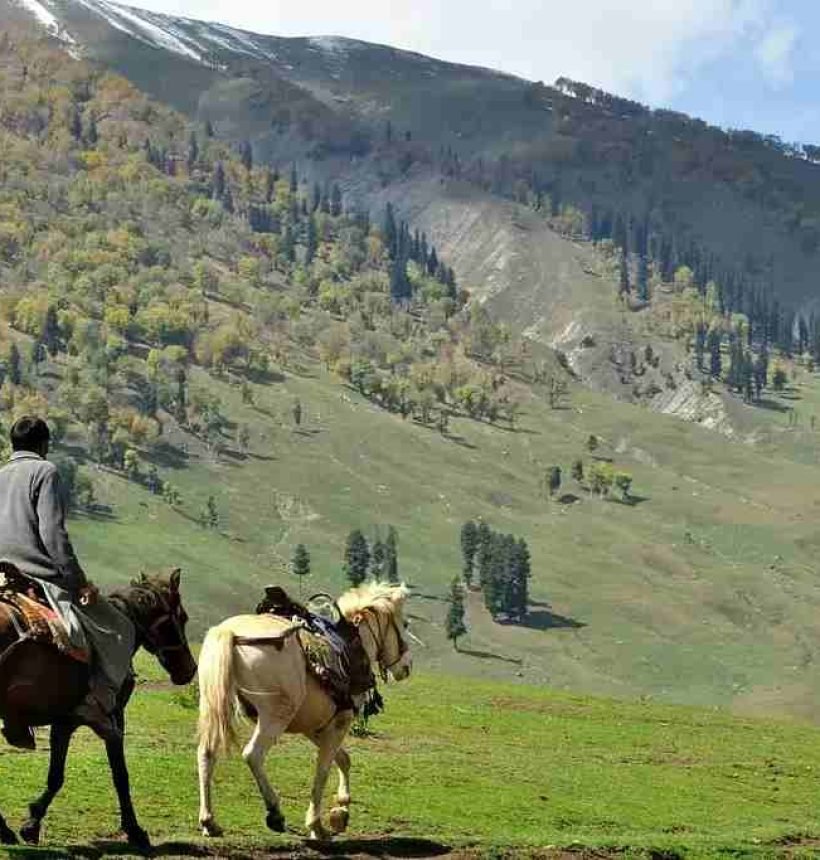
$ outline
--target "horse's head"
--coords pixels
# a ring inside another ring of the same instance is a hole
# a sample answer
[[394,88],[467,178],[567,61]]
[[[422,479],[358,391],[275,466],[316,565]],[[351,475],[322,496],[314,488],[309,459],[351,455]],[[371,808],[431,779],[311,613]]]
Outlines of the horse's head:
[[372,665],[377,666],[384,678],[388,673],[396,680],[402,680],[408,677],[412,668],[412,658],[409,647],[404,616],[404,605],[410,592],[405,585],[391,585],[377,582],[364,585],[347,592],[339,598],[339,606],[347,619],[357,626],[364,647]]
[[168,575],[161,574],[149,577],[142,574],[122,595],[136,628],[138,643],[155,656],[169,675],[174,684],[182,685],[190,682],[196,673],[197,666],[188,644],[185,629],[188,617],[182,604],[179,588],[181,572],[177,567]]

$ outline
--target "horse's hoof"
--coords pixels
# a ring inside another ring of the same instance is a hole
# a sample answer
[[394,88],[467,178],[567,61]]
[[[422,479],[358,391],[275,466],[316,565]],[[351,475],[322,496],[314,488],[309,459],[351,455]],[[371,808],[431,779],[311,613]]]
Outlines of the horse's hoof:
[[312,841],[321,842],[329,842],[332,838],[332,834],[327,831],[321,823],[317,821],[313,825],[308,828],[308,839]]
[[[34,819],[29,819],[20,827],[20,837],[28,844],[37,845],[39,842],[41,827],[40,822]],[[5,844],[15,844],[17,841],[15,836],[14,842],[8,843],[5,838],[4,833],[2,840]]]
[[285,820],[280,810],[277,808],[275,809],[270,809],[266,816],[266,826],[272,831],[278,833],[285,833]]
[[129,845],[142,852],[147,852],[151,850],[151,843],[150,838],[145,830],[138,826],[129,828],[125,831]]
[[345,807],[338,806],[331,809],[329,813],[329,823],[331,831],[335,834],[340,834],[346,831],[349,823],[349,810]]
[[212,819],[200,821],[201,831],[203,836],[214,838],[223,836],[224,832],[222,828]]

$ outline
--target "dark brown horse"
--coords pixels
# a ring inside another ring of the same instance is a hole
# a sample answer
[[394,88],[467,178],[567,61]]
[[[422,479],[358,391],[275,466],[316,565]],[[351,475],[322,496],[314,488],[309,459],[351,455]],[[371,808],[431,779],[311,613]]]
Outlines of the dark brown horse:
[[[85,664],[62,654],[53,646],[31,640],[20,642],[19,633],[7,618],[0,620],[0,714],[8,727],[50,725],[50,759],[46,790],[29,807],[29,816],[19,833],[26,842],[36,844],[39,840],[41,824],[52,801],[63,785],[66,759],[72,736],[81,723],[71,714],[88,690],[88,670]],[[180,570],[175,570],[168,576],[142,577],[108,598],[130,619],[135,631],[135,651],[142,647],[154,655],[175,684],[188,684],[196,674],[196,664],[187,644],[185,629],[187,618],[179,593]],[[149,836],[139,824],[132,804],[123,739],[105,740],[107,756],[120,806],[121,827],[134,848],[150,848]],[[115,719],[124,735],[125,727],[124,712],[134,688],[134,679],[129,679],[120,692]],[[0,841],[5,844],[16,844],[17,837],[0,814]]]

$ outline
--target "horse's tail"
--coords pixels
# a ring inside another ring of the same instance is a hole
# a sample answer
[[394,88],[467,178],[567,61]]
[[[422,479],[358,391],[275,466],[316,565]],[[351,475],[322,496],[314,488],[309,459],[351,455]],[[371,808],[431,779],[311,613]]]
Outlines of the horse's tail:
[[228,626],[220,625],[209,630],[205,638],[199,660],[200,711],[199,718],[199,743],[210,753],[226,752],[235,742],[238,714],[233,659],[234,633]]

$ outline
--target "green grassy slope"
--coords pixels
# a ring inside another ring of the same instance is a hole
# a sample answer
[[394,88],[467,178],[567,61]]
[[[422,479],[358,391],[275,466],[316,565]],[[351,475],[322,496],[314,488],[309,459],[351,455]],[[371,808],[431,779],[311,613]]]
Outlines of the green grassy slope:
[[[768,450],[725,441],[708,431],[577,389],[570,409],[550,410],[538,390],[529,394],[516,432],[455,417],[450,438],[377,409],[314,365],[301,376],[288,373],[284,382],[255,388],[257,407],[242,406],[237,389],[212,381],[232,417],[251,426],[250,455],[245,460],[230,451],[216,464],[191,440],[168,435],[161,475],[182,489],[182,514],[115,474],[93,473],[100,501],[111,505],[111,517],[79,518],[72,527],[94,577],[110,583],[142,567],[182,564],[187,570],[185,587],[197,628],[253,605],[263,583],[288,579],[282,569],[296,543],[305,542],[315,557],[311,589],[342,589],[341,558],[344,535],[352,528],[394,524],[400,531],[401,574],[416,588],[417,631],[430,646],[419,658],[427,666],[629,696],[647,694],[672,701],[733,704],[743,708],[812,713],[820,690],[814,665],[818,639],[818,591],[814,563],[817,530],[812,513],[820,504],[817,464],[792,454],[793,436],[781,414]],[[448,582],[460,569],[458,531],[465,520],[479,515],[499,529],[525,535],[533,554],[533,615],[525,628],[492,624],[472,605],[467,653],[457,655],[445,644],[440,624]],[[567,507],[541,498],[538,478],[549,464],[570,465],[592,432],[605,441],[600,453],[635,473],[635,494],[646,499],[633,506],[588,498],[582,489],[567,485],[581,500]],[[222,519],[220,534],[201,529],[194,520],[209,494],[215,494]],[[302,401],[306,418],[301,429],[293,429],[290,411],[294,396]],[[187,468],[173,469],[186,444]],[[815,442],[813,435],[800,443],[804,455]]]
[[[351,740],[353,801],[350,833],[336,843],[334,853],[374,856],[433,856],[450,852],[484,855],[537,848],[540,856],[563,856],[561,848],[596,851],[593,856],[718,857],[812,856],[820,831],[816,810],[816,787],[820,761],[817,729],[805,725],[732,718],[720,712],[611,701],[426,674],[387,689],[387,711],[374,722],[372,737]],[[237,754],[218,763],[214,805],[226,837],[205,843],[198,834],[193,697],[156,686],[138,691],[131,707],[128,743],[136,808],[162,854],[178,856],[251,856],[311,852],[300,837],[313,765],[313,747],[302,739],[284,738],[268,758],[269,773],[280,794],[290,832],[281,838],[264,830],[262,806],[250,773]],[[43,854],[50,848],[62,857],[73,850],[79,856],[121,854],[124,847],[116,842],[116,809],[100,743],[81,731],[70,759],[66,786],[45,822]],[[45,752],[26,755],[4,750],[0,755],[0,806],[12,824],[20,819],[25,801],[39,791],[45,774]]]

